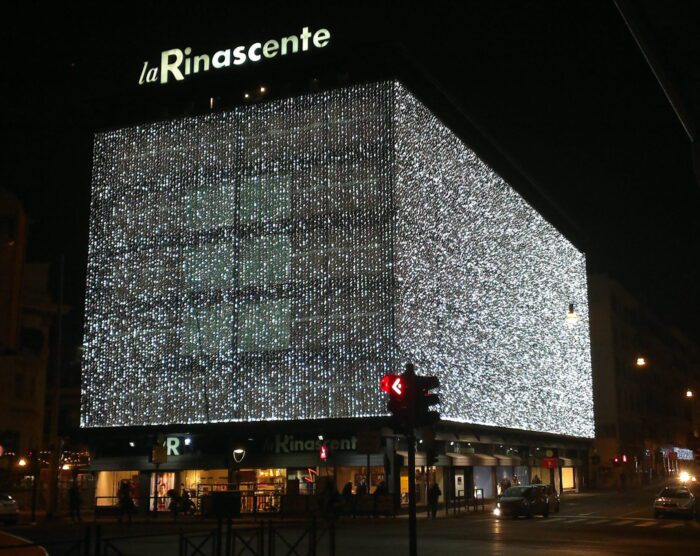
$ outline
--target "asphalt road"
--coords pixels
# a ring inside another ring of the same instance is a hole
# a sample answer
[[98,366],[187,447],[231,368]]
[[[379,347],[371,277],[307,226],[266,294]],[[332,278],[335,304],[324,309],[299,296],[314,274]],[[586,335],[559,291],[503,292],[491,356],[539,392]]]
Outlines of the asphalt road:
[[[569,495],[563,498],[561,512],[544,517],[496,520],[489,512],[452,515],[445,517],[444,510],[438,520],[430,520],[421,515],[418,522],[418,549],[422,556],[459,554],[528,556],[541,553],[561,555],[642,555],[695,554],[700,543],[700,521],[676,518],[654,519],[651,510],[651,502],[658,487],[620,493],[604,493]],[[402,556],[408,554],[407,519],[403,516],[394,518],[360,519],[343,518],[336,525],[336,553],[340,556],[359,555]],[[195,530],[210,530],[213,525],[199,520],[181,520],[174,524],[166,515],[157,520],[131,524],[102,523],[102,537],[115,539],[111,542],[122,553],[132,555],[177,554],[178,537],[173,533],[181,527],[194,544],[206,538],[192,535]],[[80,528],[64,521],[34,526],[19,526],[10,529],[23,537],[44,541],[76,539],[82,534]],[[287,554],[282,550],[286,543],[293,544],[304,532],[299,526],[290,525],[281,530],[276,542],[278,554]],[[328,535],[320,540],[319,554],[328,554]],[[69,545],[65,544],[49,550],[50,554],[62,554]],[[299,552],[304,553],[307,541],[301,540]]]

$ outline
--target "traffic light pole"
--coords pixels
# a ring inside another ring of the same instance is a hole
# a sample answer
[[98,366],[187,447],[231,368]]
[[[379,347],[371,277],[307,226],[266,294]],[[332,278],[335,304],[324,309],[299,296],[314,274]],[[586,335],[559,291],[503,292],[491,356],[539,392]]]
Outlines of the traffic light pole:
[[408,434],[408,491],[409,513],[409,556],[417,556],[417,540],[416,517],[416,503],[415,480],[415,433],[411,427]]

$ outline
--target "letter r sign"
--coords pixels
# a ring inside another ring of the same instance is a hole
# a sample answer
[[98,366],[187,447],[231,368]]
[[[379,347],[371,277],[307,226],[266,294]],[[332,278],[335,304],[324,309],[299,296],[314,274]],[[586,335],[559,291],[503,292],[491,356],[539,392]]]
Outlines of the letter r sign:
[[173,455],[174,456],[179,456],[180,439],[176,437],[167,437],[165,447],[166,445],[166,455],[169,456]]

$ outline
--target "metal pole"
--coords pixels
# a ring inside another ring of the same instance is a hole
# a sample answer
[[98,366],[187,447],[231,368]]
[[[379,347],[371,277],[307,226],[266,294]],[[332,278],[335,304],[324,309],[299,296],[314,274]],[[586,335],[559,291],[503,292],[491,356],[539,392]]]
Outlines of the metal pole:
[[370,494],[371,485],[371,481],[370,460],[370,455],[368,452],[367,457],[367,494]]
[[158,485],[159,463],[155,463],[156,468],[154,482],[154,502],[153,506],[154,518],[157,518],[158,514]]
[[32,489],[31,512],[31,524],[34,525],[36,524],[36,517],[37,495],[38,482],[40,473],[39,468],[38,454],[36,450],[32,450],[32,455],[30,463],[31,467],[33,480],[32,481]]
[[409,556],[417,556],[417,542],[416,519],[415,474],[415,435],[412,428],[408,435],[408,490],[409,512]]
[[55,514],[57,509],[58,479],[60,456],[62,449],[59,433],[60,397],[61,379],[62,322],[63,304],[64,276],[64,254],[61,253],[59,267],[59,294],[56,339],[55,367],[53,381],[53,391],[50,426],[50,440],[51,450],[48,474],[48,496],[47,517],[51,517]]

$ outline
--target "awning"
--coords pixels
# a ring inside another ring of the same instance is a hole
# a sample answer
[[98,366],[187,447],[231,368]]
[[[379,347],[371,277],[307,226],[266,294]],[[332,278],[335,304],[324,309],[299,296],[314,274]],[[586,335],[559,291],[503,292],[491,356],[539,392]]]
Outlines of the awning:
[[496,458],[492,456],[481,454],[471,453],[460,454],[462,453],[447,452],[446,455],[451,458],[454,466],[496,466],[497,462]]
[[516,456],[493,455],[497,459],[498,465],[503,466],[516,466],[521,464],[521,457]]
[[[416,452],[415,463],[418,467],[419,466],[427,465],[427,459],[425,453]],[[397,453],[403,457],[403,464],[407,466],[408,464],[408,451],[397,451]]]
[[576,462],[572,459],[563,457],[559,457],[561,467],[574,467]]

